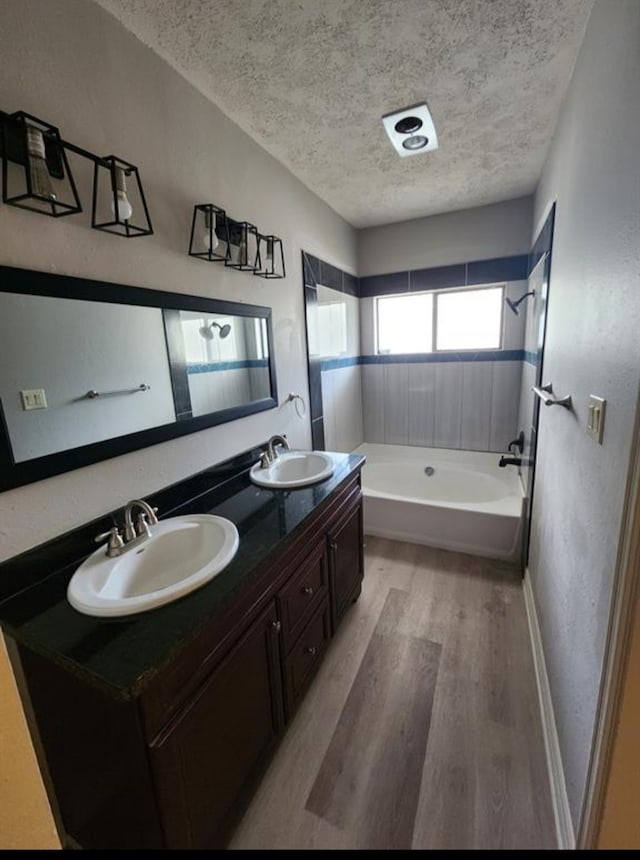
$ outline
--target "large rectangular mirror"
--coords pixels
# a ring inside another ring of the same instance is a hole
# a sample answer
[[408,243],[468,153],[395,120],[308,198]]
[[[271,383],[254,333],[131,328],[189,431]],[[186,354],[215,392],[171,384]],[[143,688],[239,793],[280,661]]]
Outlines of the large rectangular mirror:
[[0,491],[276,406],[277,402],[270,308],[10,268],[0,266]]

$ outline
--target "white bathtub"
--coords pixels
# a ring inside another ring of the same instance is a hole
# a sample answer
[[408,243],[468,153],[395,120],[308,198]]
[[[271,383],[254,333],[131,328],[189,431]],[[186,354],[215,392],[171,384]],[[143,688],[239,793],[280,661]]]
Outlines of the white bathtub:
[[[355,449],[368,457],[362,473],[365,533],[373,535],[490,557],[516,561],[519,555],[524,505],[521,483],[515,467],[499,468],[499,454],[366,443]],[[425,467],[432,467],[433,475],[425,474]]]

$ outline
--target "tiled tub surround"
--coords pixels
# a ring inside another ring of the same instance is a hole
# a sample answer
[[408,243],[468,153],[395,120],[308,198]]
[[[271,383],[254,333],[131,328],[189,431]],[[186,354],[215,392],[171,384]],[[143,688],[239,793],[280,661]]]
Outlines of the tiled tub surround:
[[[511,314],[505,306],[503,318],[503,350],[384,356],[375,356],[375,297],[360,299],[363,376],[364,437],[366,442],[497,452],[505,452],[509,442],[517,435],[523,354],[524,319]],[[516,299],[526,290],[527,280],[506,282],[506,296]]]
[[186,368],[193,414],[198,415],[243,404],[265,396],[265,376],[268,381],[268,365],[267,360],[256,360],[219,362],[208,364],[190,364]]
[[[505,307],[503,349],[498,351],[392,356],[375,355],[375,296],[504,282],[508,298],[517,299],[526,290],[529,258],[524,255],[356,278],[303,252],[308,336],[312,348],[315,336],[310,331],[317,302],[345,303],[350,323],[358,313],[360,320],[360,341],[357,349],[353,340],[341,354],[333,357],[310,354],[309,367],[313,445],[331,450],[352,450],[360,441],[497,452],[504,452],[509,441],[517,436],[524,342],[524,317],[511,314]],[[361,396],[362,420],[357,415]]]
[[495,457],[488,453],[365,443],[356,450],[368,458],[362,473],[365,533],[382,537],[510,561],[519,560],[523,510],[523,492],[515,466],[500,468]]

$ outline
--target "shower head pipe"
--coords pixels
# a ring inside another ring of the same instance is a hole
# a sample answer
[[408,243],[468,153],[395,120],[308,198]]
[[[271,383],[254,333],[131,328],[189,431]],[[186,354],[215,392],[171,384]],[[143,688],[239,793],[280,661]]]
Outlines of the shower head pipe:
[[519,306],[527,297],[531,296],[535,296],[535,291],[529,291],[522,296],[518,299],[514,301],[508,297],[505,297],[505,301],[508,306],[516,316],[519,316]]

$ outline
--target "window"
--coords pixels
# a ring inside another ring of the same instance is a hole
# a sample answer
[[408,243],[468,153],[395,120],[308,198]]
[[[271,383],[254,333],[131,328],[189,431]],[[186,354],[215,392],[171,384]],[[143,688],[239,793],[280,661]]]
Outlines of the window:
[[430,293],[407,294],[379,297],[377,301],[377,351],[382,354],[427,353],[434,351],[500,349],[502,342],[502,314],[504,294],[504,285],[469,289],[461,289]]
[[432,352],[432,337],[433,293],[420,294],[380,297],[377,302],[378,334],[378,353],[399,353]]

